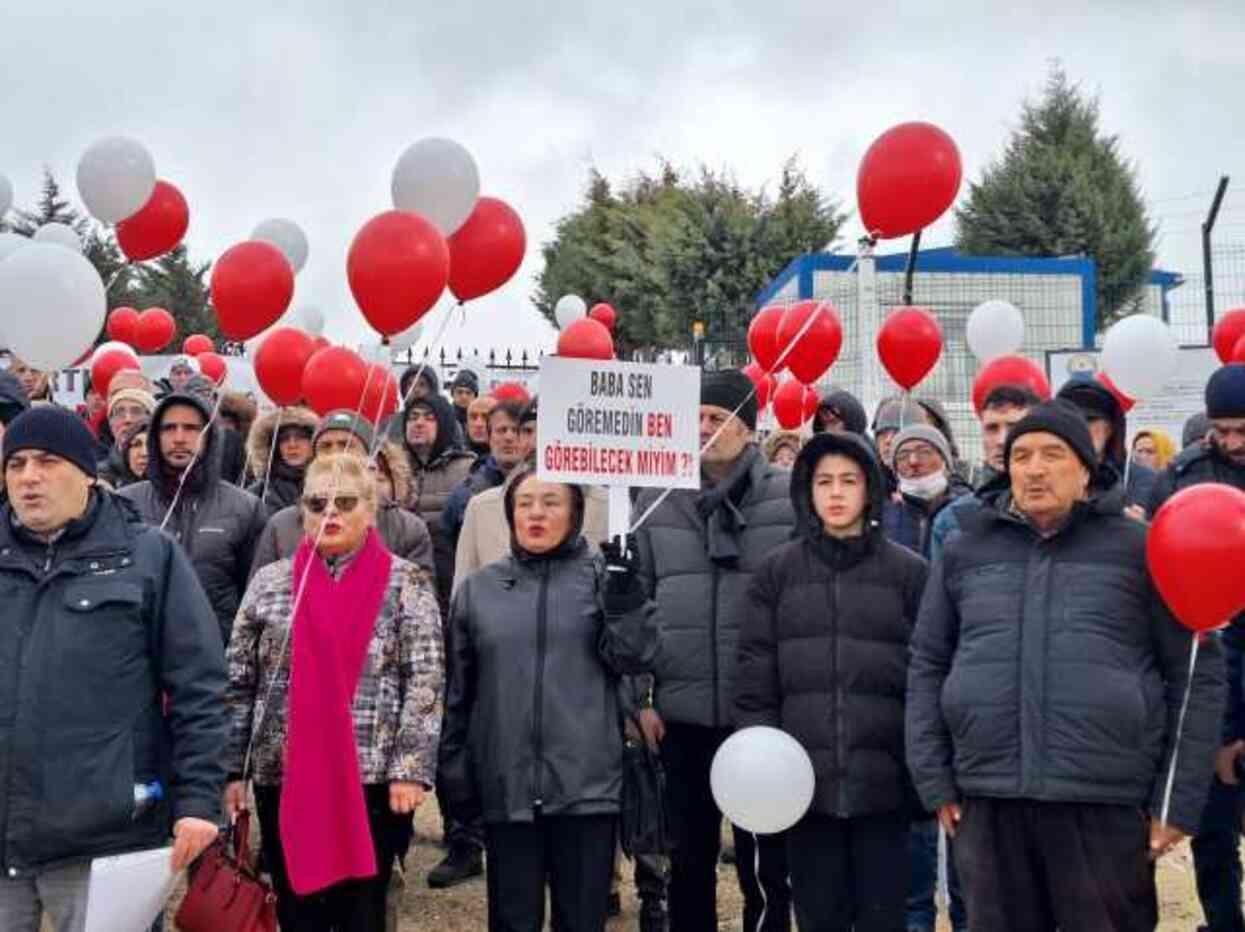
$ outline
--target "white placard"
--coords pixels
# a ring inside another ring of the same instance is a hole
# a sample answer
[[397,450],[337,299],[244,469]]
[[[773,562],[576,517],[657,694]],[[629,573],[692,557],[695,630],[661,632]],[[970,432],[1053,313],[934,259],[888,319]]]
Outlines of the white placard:
[[543,480],[589,485],[683,488],[700,488],[699,439],[700,371],[698,367],[575,359],[546,356],[541,362],[538,425],[538,471]]
[[85,926],[86,932],[131,932],[148,929],[168,899],[177,876],[171,869],[172,848],[166,847],[93,860],[91,865],[87,912]]

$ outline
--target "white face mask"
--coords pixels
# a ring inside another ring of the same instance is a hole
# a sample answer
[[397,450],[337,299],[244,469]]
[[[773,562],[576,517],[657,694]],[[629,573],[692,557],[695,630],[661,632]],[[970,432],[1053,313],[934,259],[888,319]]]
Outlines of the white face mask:
[[902,494],[927,501],[931,500],[944,492],[949,484],[945,472],[939,472],[920,478],[909,479],[899,478],[899,489]]

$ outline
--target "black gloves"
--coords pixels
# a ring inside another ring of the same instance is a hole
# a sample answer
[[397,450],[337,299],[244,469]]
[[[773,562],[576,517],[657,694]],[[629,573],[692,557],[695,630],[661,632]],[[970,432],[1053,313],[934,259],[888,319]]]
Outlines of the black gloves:
[[634,536],[629,535],[621,546],[617,539],[602,543],[600,548],[605,564],[605,580],[604,593],[606,610],[612,614],[623,613],[637,609],[645,600],[637,573],[638,563]]

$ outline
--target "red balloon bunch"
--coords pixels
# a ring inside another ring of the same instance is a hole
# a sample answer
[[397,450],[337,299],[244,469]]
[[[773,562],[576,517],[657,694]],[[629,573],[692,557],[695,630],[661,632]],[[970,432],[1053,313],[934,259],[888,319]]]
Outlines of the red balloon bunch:
[[212,351],[198,353],[195,357],[202,374],[212,380],[218,386],[224,383],[228,374],[228,368],[224,358]]
[[776,365],[781,351],[778,342],[778,330],[786,312],[786,307],[779,305],[771,305],[758,312],[750,323],[747,335],[748,346],[753,357],[763,371],[776,375],[786,367],[787,359],[780,365]]
[[141,351],[147,353],[156,353],[168,346],[176,336],[176,323],[171,314],[163,308],[153,307],[142,312],[138,317],[134,345]]
[[525,386],[516,381],[499,383],[490,393],[498,402],[511,401],[526,405],[530,400],[530,395]]
[[804,384],[811,384],[821,377],[837,358],[841,348],[843,336],[842,327],[835,309],[829,301],[807,300],[793,305],[784,312],[776,332],[776,344],[780,355],[785,352],[784,362],[794,377]]
[[1210,483],[1190,487],[1178,492],[1167,501],[1154,517],[1147,539],[1147,561],[1151,575],[1163,599],[1177,619],[1190,630],[1198,632],[1220,628],[1245,609],[1245,575],[1240,572],[1241,554],[1245,552],[1245,493],[1227,485]]
[[759,410],[765,409],[778,385],[777,377],[765,373],[761,366],[755,360],[741,370],[752,382],[756,390],[756,394]]
[[1245,308],[1237,308],[1226,313],[1217,321],[1212,332],[1212,344],[1221,362],[1225,365],[1243,360],[1237,357],[1242,355],[1240,351],[1245,348],[1241,346],[1241,341],[1245,339]]
[[588,317],[584,317],[575,321],[560,332],[557,344],[557,354],[563,357],[608,360],[614,358],[614,348],[612,336],[607,328],[597,320]]
[[400,398],[400,388],[398,379],[389,368],[377,363],[368,364],[359,411],[375,426],[397,412]]
[[210,284],[211,296],[222,334],[229,340],[244,341],[258,335],[275,323],[287,310],[294,293],[294,271],[288,259],[276,246],[264,241],[247,241],[229,248],[217,261],[212,271]]
[[189,224],[189,212],[187,202],[179,190],[170,183],[161,180],[156,182],[153,192],[145,205],[135,214],[119,222],[116,228],[117,242],[124,254],[132,261],[143,261],[156,258],[174,249],[183,240]]
[[911,122],[898,125],[886,131],[871,144],[858,168],[857,197],[862,223],[869,234],[885,240],[908,235],[935,222],[954,202],[962,180],[962,166],[959,152],[953,139],[937,126],[922,122]]
[[119,348],[113,348],[100,353],[92,360],[90,371],[92,388],[106,399],[113,378],[117,373],[126,370],[142,371],[139,360],[132,352]]
[[786,429],[797,429],[815,415],[818,405],[817,393],[794,378],[790,378],[783,381],[773,393],[772,404],[774,415],[780,425]]
[[895,309],[887,318],[877,336],[877,351],[884,366],[894,381],[906,390],[910,390],[924,379],[940,358],[943,346],[942,331],[936,319],[927,309],[907,306]]
[[1007,355],[994,358],[979,371],[973,383],[972,398],[975,411],[979,416],[984,408],[985,400],[994,389],[1001,386],[1014,386],[1028,389],[1044,401],[1050,400],[1052,394],[1050,384],[1042,370],[1029,359],[1018,355]]
[[131,307],[118,307],[108,314],[106,330],[110,339],[130,344],[132,346],[136,344],[139,318],[139,312]]
[[467,221],[448,238],[449,260],[448,287],[460,303],[488,294],[508,282],[519,269],[526,250],[526,236],[522,222],[517,212],[502,200],[491,197],[479,197]]
[[287,327],[274,329],[266,338],[255,353],[254,370],[261,389],[278,405],[284,406],[296,404],[303,396],[303,375],[309,361],[316,351],[315,341],[303,331]]
[[185,339],[182,346],[183,353],[193,356],[197,356],[203,353],[214,352],[215,348],[211,338],[203,334],[193,334]]
[[450,249],[440,231],[420,214],[392,209],[372,218],[360,230],[352,242],[347,259],[347,277],[352,294],[369,325],[382,336],[393,336],[411,327],[432,308],[445,290],[450,274]]
[[615,309],[608,303],[601,302],[593,306],[588,312],[588,316],[604,325],[612,333],[616,324],[617,316]]

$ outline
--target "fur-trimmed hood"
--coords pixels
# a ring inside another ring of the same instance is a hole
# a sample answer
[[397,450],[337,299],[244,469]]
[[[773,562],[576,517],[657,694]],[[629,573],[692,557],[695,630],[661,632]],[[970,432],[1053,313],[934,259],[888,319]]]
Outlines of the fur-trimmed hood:
[[377,462],[383,462],[393,480],[394,486],[394,501],[400,503],[408,501],[413,491],[413,472],[407,452],[401,444],[391,440],[385,440],[376,451]]
[[293,406],[275,410],[256,419],[247,434],[248,454],[252,473],[260,478],[267,474],[270,454],[273,449],[273,434],[279,419],[281,427],[300,426],[314,434],[319,422],[318,416],[308,408]]
[[222,391],[219,408],[221,414],[233,417],[239,423],[239,432],[243,438],[248,437],[252,427],[258,415],[258,406],[254,399],[243,393],[234,391]]

